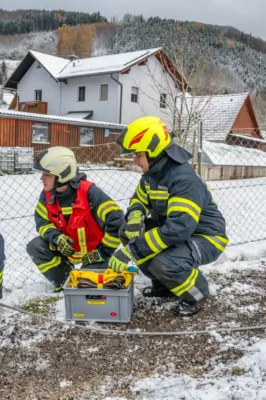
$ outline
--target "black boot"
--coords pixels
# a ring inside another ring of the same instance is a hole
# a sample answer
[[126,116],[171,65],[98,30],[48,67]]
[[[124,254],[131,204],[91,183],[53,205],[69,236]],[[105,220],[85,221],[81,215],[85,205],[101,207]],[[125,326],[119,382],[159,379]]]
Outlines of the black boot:
[[169,289],[164,286],[159,282],[155,281],[152,281],[152,286],[145,287],[143,290],[143,296],[146,297],[156,297],[167,298],[172,297],[176,298],[176,297]]
[[177,315],[183,317],[188,317],[197,314],[202,308],[207,298],[206,296],[205,298],[204,298],[198,302],[192,303],[188,303],[183,300],[180,300],[174,311]]

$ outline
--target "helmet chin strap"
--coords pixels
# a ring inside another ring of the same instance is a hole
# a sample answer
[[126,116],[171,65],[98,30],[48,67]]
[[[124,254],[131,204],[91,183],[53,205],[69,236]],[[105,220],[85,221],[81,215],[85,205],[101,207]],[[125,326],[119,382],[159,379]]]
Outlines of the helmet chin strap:
[[59,182],[59,180],[58,176],[55,176],[54,186],[53,187],[51,191],[52,194],[55,195],[57,194],[56,189],[62,187],[66,185],[69,185],[69,181],[63,183]]
[[163,150],[157,157],[153,158],[150,157],[147,151],[146,154],[146,155],[148,163],[150,168],[154,165],[164,157],[166,153]]

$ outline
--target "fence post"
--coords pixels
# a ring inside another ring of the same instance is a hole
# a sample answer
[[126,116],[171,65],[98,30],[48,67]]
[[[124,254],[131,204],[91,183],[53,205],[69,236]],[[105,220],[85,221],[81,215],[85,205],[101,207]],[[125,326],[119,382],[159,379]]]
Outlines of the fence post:
[[202,157],[203,139],[203,123],[201,120],[199,123],[199,127],[198,132],[199,130],[198,147],[198,173],[201,177],[202,173]]

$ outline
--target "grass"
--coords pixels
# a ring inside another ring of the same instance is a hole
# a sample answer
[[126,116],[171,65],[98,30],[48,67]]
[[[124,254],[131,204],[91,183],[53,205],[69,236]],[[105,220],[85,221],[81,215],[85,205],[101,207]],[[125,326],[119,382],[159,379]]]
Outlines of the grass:
[[49,306],[54,304],[59,300],[62,298],[58,296],[56,297],[50,297],[43,299],[37,299],[28,303],[21,307],[21,309],[26,311],[47,316],[49,313],[50,306],[49,308]]

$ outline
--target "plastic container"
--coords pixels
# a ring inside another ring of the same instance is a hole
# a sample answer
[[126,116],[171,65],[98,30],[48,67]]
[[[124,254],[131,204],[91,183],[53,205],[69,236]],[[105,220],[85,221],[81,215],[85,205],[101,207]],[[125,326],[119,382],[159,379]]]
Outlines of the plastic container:
[[[69,278],[64,286],[64,292],[66,320],[81,321],[115,322],[130,322],[134,300],[134,276],[131,283],[126,289],[115,290],[109,289],[85,288],[74,288],[68,287]],[[93,270],[96,272],[102,272],[102,270]]]

